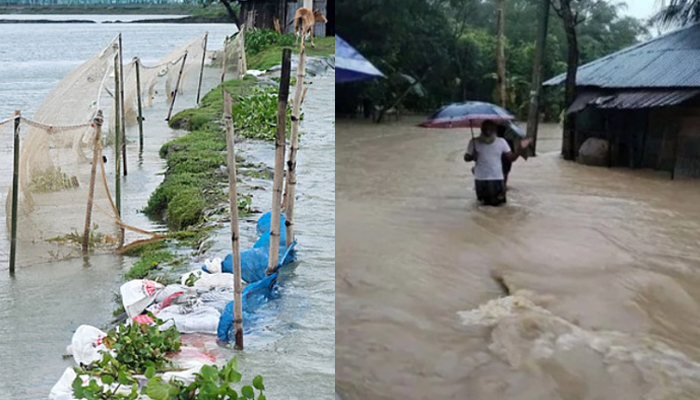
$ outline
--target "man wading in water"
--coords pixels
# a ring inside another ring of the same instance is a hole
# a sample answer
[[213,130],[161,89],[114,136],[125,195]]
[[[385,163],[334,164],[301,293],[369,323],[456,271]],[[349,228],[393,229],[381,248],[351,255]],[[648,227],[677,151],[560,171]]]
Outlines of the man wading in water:
[[486,120],[481,127],[481,135],[469,142],[464,158],[466,162],[475,162],[476,164],[472,171],[474,175],[477,198],[483,205],[498,206],[506,202],[506,191],[503,164],[504,159],[511,163],[517,160],[521,154],[520,150],[527,148],[530,143],[530,139],[521,140],[519,151],[513,152],[505,139],[497,136],[498,125],[494,121]]

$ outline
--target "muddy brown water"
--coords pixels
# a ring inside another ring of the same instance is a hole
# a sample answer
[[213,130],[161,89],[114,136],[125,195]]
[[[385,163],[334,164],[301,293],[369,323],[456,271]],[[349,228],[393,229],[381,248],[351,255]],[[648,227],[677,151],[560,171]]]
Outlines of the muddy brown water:
[[336,208],[337,223],[336,310],[336,389],[343,399],[582,399],[700,399],[700,181],[671,180],[667,173],[588,167],[559,159],[560,129],[555,125],[542,125],[538,157],[514,163],[506,207],[488,208],[476,205],[470,168],[461,160],[470,134],[463,130],[427,130],[415,127],[419,118],[406,118],[400,122],[377,125],[358,120],[340,120],[337,127]]

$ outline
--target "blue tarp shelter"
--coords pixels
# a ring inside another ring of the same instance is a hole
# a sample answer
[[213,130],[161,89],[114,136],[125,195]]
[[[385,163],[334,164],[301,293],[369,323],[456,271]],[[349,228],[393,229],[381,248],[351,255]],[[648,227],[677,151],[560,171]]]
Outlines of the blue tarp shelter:
[[335,47],[336,57],[336,69],[335,80],[336,84],[371,79],[377,77],[385,77],[382,73],[356,50],[340,37],[335,35],[336,42]]

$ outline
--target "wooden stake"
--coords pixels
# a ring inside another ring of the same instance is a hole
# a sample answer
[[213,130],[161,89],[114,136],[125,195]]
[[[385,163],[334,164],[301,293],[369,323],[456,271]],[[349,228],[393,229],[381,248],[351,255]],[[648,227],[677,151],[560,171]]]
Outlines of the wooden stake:
[[138,117],[139,134],[139,144],[140,152],[142,152],[144,143],[143,138],[143,125],[142,104],[142,100],[140,76],[140,61],[136,56],[133,60],[135,67],[136,76],[137,96]]
[[282,70],[279,91],[278,103],[277,126],[275,144],[275,167],[273,185],[273,193],[271,213],[270,242],[270,253],[268,267],[265,273],[269,276],[275,272],[279,263],[280,217],[283,180],[286,139],[286,115],[289,92],[291,63],[291,49],[283,49]]
[[224,42],[224,46],[223,57],[222,66],[221,82],[222,84],[225,80],[226,71],[227,63],[227,47],[229,39],[228,37],[227,37]]
[[92,211],[94,198],[95,181],[97,164],[103,162],[99,157],[100,150],[101,128],[103,121],[103,115],[100,109],[93,121],[95,132],[92,163],[90,179],[86,214],[82,248],[84,254],[87,254],[89,247],[90,231]]
[[244,26],[240,33],[239,47],[238,52],[238,78],[241,79],[244,77],[247,71],[247,63],[245,55],[245,34],[246,30]]
[[205,33],[205,34],[203,46],[203,51],[200,69],[199,82],[198,84],[197,99],[196,101],[199,105],[203,76],[203,71],[205,63],[206,57],[206,53],[208,37],[208,32]]
[[290,150],[287,164],[286,187],[284,196],[285,200],[286,236],[286,246],[290,247],[294,240],[294,206],[296,183],[296,157],[298,149],[298,133],[302,99],[304,76],[305,78],[305,39],[302,37],[297,72],[294,99],[293,105],[291,127]]
[[[119,56],[115,54],[114,63],[115,87],[115,172],[116,170],[115,179],[115,188],[116,206],[120,218],[121,216],[121,164],[120,159],[121,137],[121,125],[120,106],[121,102],[119,89],[120,85],[120,81],[118,60]],[[120,248],[123,243],[124,237],[124,231],[123,227],[120,231]]]
[[243,333],[242,294],[239,228],[238,218],[239,220],[237,197],[237,183],[235,157],[235,135],[232,117],[232,102],[231,95],[222,86],[222,93],[224,101],[224,118],[226,130],[227,154],[227,159],[229,174],[229,193],[231,220],[231,233],[233,265],[234,291],[234,317],[235,347],[238,351],[243,349]]
[[20,150],[20,118],[21,114],[19,109],[15,111],[14,130],[14,142],[13,146],[14,158],[13,169],[12,192],[11,223],[11,237],[10,262],[10,276],[14,277],[15,271],[17,236],[17,218],[18,210],[19,172]]
[[121,134],[122,138],[121,142],[121,147],[123,164],[124,176],[127,176],[127,164],[126,141],[125,131],[126,129],[125,117],[124,92],[124,79],[123,68],[122,45],[122,36],[120,32],[119,37],[119,70],[120,82],[118,88],[120,92],[121,122]]
[[179,86],[180,84],[188,53],[186,52],[185,51],[182,61],[182,63],[176,83],[175,91],[173,92],[173,96],[172,100],[166,121],[169,121],[171,117],[173,109],[177,94],[179,90]]

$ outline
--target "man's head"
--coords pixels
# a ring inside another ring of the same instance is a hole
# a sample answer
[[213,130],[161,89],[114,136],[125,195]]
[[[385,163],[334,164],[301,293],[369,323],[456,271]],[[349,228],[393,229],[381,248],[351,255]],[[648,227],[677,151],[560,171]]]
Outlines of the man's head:
[[490,120],[487,120],[482,123],[481,129],[482,135],[489,137],[495,136],[497,132],[498,126],[495,122]]

